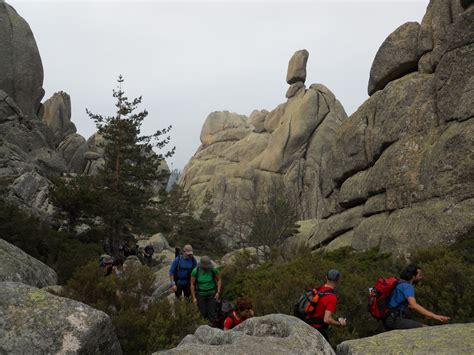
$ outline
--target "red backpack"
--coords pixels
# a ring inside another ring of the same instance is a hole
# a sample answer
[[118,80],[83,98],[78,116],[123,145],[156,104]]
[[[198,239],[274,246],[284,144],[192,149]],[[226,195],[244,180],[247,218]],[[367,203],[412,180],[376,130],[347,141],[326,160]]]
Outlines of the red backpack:
[[388,304],[390,296],[395,287],[400,281],[397,277],[389,277],[387,279],[379,278],[373,287],[369,289],[369,296],[368,307],[369,311],[373,317],[379,320],[386,318],[389,314],[390,310],[388,307]]

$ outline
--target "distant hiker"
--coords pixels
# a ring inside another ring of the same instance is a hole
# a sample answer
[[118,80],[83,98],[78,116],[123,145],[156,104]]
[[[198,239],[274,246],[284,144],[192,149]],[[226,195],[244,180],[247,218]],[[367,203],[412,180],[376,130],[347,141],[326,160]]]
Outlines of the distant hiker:
[[302,295],[299,301],[295,306],[295,316],[298,316],[312,327],[316,329],[323,335],[325,339],[329,341],[328,336],[329,326],[346,326],[346,321],[344,318],[334,319],[332,315],[336,312],[337,298],[334,290],[337,287],[341,280],[341,273],[335,269],[331,269],[327,272],[326,279],[326,283],[320,287],[316,287]]
[[230,315],[225,319],[223,329],[227,330],[231,329],[245,321],[245,320],[254,316],[254,312],[252,308],[252,302],[248,297],[244,297],[236,299],[236,305],[235,310],[231,311]]
[[172,286],[172,290],[174,291],[177,298],[181,297],[182,293],[187,298],[191,296],[191,285],[190,281],[191,277],[191,273],[196,266],[197,266],[197,262],[193,255],[193,249],[191,245],[184,245],[181,255],[176,256],[171,266],[169,271],[170,281]]
[[192,272],[191,277],[191,290],[193,303],[197,304],[202,317],[208,319],[213,326],[215,326],[217,321],[217,301],[219,301],[221,292],[222,282],[220,278],[218,269],[213,266],[212,262],[208,256],[202,256],[198,265]]
[[124,262],[122,258],[119,257],[114,260],[112,266],[112,271],[113,275],[120,277],[123,273],[123,266]]
[[143,251],[144,263],[149,266],[153,265],[152,264],[152,257],[155,251],[153,245],[149,244],[143,249]]
[[389,315],[385,318],[383,322],[386,330],[419,328],[427,325],[425,325],[409,318],[409,313],[408,309],[413,310],[428,318],[442,322],[446,322],[450,320],[450,317],[436,314],[428,310],[416,302],[414,286],[423,279],[423,273],[420,267],[413,265],[408,265],[401,273],[399,279],[390,296],[388,304],[389,310]]
[[135,255],[136,257],[137,253],[137,246],[133,240],[127,240],[129,241],[125,241],[122,246],[122,249],[125,259],[130,256]]
[[99,258],[99,267],[101,268],[105,268],[106,266],[106,261],[110,261],[111,259],[113,262],[113,258],[110,255],[106,254],[102,254]]
[[113,270],[113,264],[114,260],[113,259],[110,255],[106,255],[103,259],[103,261],[102,261],[104,266],[103,266],[105,270],[105,275],[103,276],[108,276],[112,274]]

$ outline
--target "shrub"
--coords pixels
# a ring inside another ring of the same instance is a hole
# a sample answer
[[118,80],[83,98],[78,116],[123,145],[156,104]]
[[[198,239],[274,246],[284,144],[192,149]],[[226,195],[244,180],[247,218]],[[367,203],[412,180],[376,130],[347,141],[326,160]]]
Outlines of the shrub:
[[200,316],[196,306],[184,300],[171,303],[167,300],[151,301],[151,295],[153,291],[154,275],[149,267],[128,265],[120,277],[114,276],[105,276],[105,270],[98,267],[97,262],[92,262],[80,268],[68,282],[63,295],[85,303],[108,314],[111,318],[124,353],[129,354],[150,353],[159,350],[175,347],[183,337],[195,331],[197,327],[205,322]]
[[[334,346],[344,340],[374,335],[384,330],[382,324],[371,317],[367,309],[368,289],[374,284],[378,277],[398,276],[401,262],[393,259],[388,255],[379,254],[377,250],[362,252],[354,252],[348,249],[341,249],[333,252],[305,255],[286,263],[267,263],[254,270],[246,270],[244,265],[225,267],[222,272],[224,283],[224,297],[231,300],[244,295],[252,298],[256,315],[275,313],[292,314],[294,305],[303,291],[324,283],[327,270],[335,267],[342,272],[342,281],[336,291],[338,295],[338,303],[336,317],[347,317],[348,327],[332,329],[331,342]],[[416,296],[419,303],[434,311],[451,316],[454,322],[474,322],[474,264],[467,261],[472,257],[469,252],[459,256],[460,242],[465,249],[472,245],[463,240],[448,248],[434,248],[419,250],[412,259],[423,268],[426,276],[425,280],[416,286]]]
[[50,226],[42,222],[38,219],[29,215],[14,205],[7,202],[2,199],[0,202],[0,234],[2,238],[20,248],[28,254],[53,268],[58,273],[58,283],[63,284],[69,279],[77,268],[93,259],[97,260],[100,254],[102,249],[98,244],[92,243],[84,243],[68,234],[57,231]]

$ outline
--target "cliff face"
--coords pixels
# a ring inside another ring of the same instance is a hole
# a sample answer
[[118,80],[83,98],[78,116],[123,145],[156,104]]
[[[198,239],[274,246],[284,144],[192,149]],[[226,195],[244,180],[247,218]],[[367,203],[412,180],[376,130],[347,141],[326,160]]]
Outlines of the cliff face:
[[378,246],[383,250],[405,255],[412,246],[448,243],[460,236],[474,233],[474,63],[474,7],[464,2],[432,0],[421,24],[410,22],[399,27],[384,41],[373,62],[368,88],[370,97],[350,118],[329,90],[321,85],[311,85],[307,90],[304,86],[305,66],[304,51],[298,51],[289,63],[287,80],[291,85],[287,94],[288,100],[270,112],[256,110],[249,118],[225,112],[213,113],[206,119],[201,136],[202,145],[183,172],[181,183],[195,199],[203,201],[206,191],[213,197],[213,205],[223,225],[229,225],[236,208],[245,208],[247,200],[261,198],[265,188],[278,182],[287,186],[299,200],[301,219],[307,220],[304,234],[292,240],[308,243],[312,249],[351,246],[358,250]]
[[[41,103],[44,93],[43,86],[43,71],[41,59],[33,34],[27,23],[10,5],[0,1],[0,44],[2,48],[0,55],[0,188],[5,190],[10,199],[42,218],[48,219],[54,211],[48,199],[49,179],[67,174],[95,174],[103,162],[102,151],[99,145],[102,138],[95,134],[87,140],[76,132],[76,128],[71,119],[71,100],[68,94],[61,92],[56,93],[49,99]],[[156,190],[166,185],[167,181],[157,182]],[[160,169],[169,170],[165,161]]]

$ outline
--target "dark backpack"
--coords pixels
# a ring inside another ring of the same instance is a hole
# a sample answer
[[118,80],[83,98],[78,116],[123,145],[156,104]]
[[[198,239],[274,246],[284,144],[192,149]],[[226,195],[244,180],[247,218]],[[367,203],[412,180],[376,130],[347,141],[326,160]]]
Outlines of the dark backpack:
[[299,298],[298,302],[294,306],[294,316],[304,321],[309,324],[315,324],[319,323],[322,324],[324,320],[315,318],[311,318],[311,316],[315,311],[319,300],[323,297],[330,294],[334,294],[334,290],[329,290],[321,292],[315,288],[302,293],[304,294]]
[[234,310],[234,305],[230,302],[226,300],[221,300],[221,301],[217,303],[217,318],[214,326],[218,328],[223,329],[224,327],[224,323],[227,317],[232,317],[232,313]]
[[[174,281],[176,282],[178,279],[178,274],[180,270],[182,255],[179,255],[178,258],[178,263],[174,273]],[[193,269],[197,266],[197,260],[196,260],[193,255],[192,260],[192,266],[190,270],[188,272],[187,278],[190,278],[191,273]]]
[[390,297],[397,284],[401,283],[406,281],[399,279],[395,277],[388,277],[387,279],[379,278],[373,287],[369,289],[368,309],[370,313],[375,319],[380,320],[384,319],[390,314],[390,310],[388,304]]

